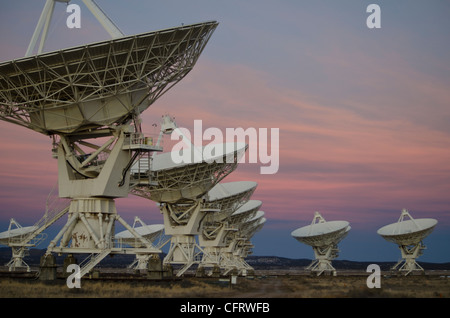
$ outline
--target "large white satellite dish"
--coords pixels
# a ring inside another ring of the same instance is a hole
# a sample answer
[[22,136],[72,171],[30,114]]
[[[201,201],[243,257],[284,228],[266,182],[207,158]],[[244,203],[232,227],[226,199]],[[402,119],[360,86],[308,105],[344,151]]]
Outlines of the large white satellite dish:
[[[120,244],[124,244],[129,245],[135,248],[145,248],[145,245],[136,237],[143,237],[149,242],[156,248],[160,248],[164,243],[162,239],[164,235],[164,224],[154,224],[148,225],[143,222],[139,217],[135,217],[132,229],[126,230],[116,234],[114,239],[119,240]],[[132,263],[127,267],[132,268],[136,270],[144,270],[148,269],[148,263],[150,258],[157,254],[143,253],[136,253],[136,257],[133,263]],[[137,226],[138,223],[141,226]]]
[[248,201],[254,192],[257,186],[257,183],[252,181],[235,181],[237,182],[220,183],[210,190],[205,197],[205,201],[203,204],[203,209],[219,209],[218,213],[210,214],[209,221],[216,222],[223,221]]
[[3,245],[10,245],[8,244],[16,239],[20,240],[20,239],[25,237],[37,229],[37,227],[35,226],[29,226],[25,227],[22,227],[9,230],[0,233],[0,244]]
[[[116,211],[115,199],[128,196],[130,183],[130,167],[141,154],[162,150],[146,144],[141,128],[140,115],[162,95],[191,71],[218,23],[214,21],[195,24],[124,37],[91,0],[84,0],[85,3],[113,34],[113,39],[0,63],[0,119],[53,137],[53,156],[58,159],[58,173],[59,197],[71,198],[67,223],[49,244],[44,262],[52,263],[52,253],[88,253],[92,255],[81,269],[80,276],[84,275],[110,253],[160,253],[143,237],[134,231],[146,248],[125,249],[114,245],[114,224],[117,219],[126,229],[132,230]],[[44,32],[38,53],[42,51],[55,0],[47,0],[27,55],[31,55],[39,33]],[[56,278],[56,270],[52,266],[40,269],[41,277]]]
[[297,240],[312,247],[315,255],[315,259],[308,268],[313,273],[320,275],[323,273],[328,273],[337,274],[335,269],[330,262],[337,257],[339,252],[337,245],[348,233],[351,228],[348,221],[327,221],[321,216],[319,212],[315,212],[313,220],[311,224],[292,231],[291,235]]
[[397,244],[401,251],[402,259],[394,265],[392,269],[402,272],[406,275],[410,274],[413,271],[423,271],[423,268],[415,260],[422,254],[425,247],[422,241],[433,231],[438,222],[436,219],[428,218],[414,219],[406,209],[403,209],[400,216],[399,220],[395,223],[384,226],[377,231],[378,234],[388,241]]
[[[9,271],[15,270],[18,268],[27,268],[27,271],[31,271],[29,265],[24,261],[24,257],[28,254],[28,248],[35,246],[42,240],[46,237],[45,235],[37,236],[33,236],[33,232],[37,231],[38,227],[37,225],[23,227],[13,218],[12,218],[9,225],[8,230],[0,233],[0,245],[10,246],[12,250],[12,256],[10,261],[6,265],[9,269]],[[29,239],[32,236],[34,239],[32,243]]]
[[[161,153],[153,156],[151,166],[149,173],[150,177],[150,181],[146,184],[142,182],[131,189],[131,193],[157,202],[166,203],[176,203],[190,201],[200,198],[237,167],[238,162],[245,152],[248,146],[244,143],[226,143],[215,148],[218,152],[213,154],[205,153],[201,161],[197,162],[181,162],[177,163],[173,161],[174,155],[172,152]],[[204,148],[196,149],[203,153]]]
[[236,270],[241,275],[245,276],[254,272],[254,269],[244,259],[251,253],[253,246],[251,239],[255,234],[257,232],[262,229],[266,221],[265,214],[263,211],[258,211],[255,215],[240,225],[235,237],[227,241],[227,245],[223,249],[223,256],[226,261],[225,265],[226,269],[224,273],[225,275],[231,271]]
[[248,220],[254,217],[260,208],[262,204],[262,201],[258,200],[249,200],[243,205],[229,216],[227,219],[228,223],[231,225],[238,227],[247,220]]
[[[164,230],[164,224],[153,224],[151,225],[147,225],[133,228],[137,233],[151,242],[159,236]],[[120,239],[123,243],[128,244],[134,247],[138,247],[143,246],[142,242],[136,239],[136,238],[129,230],[125,230],[115,235],[115,239]]]

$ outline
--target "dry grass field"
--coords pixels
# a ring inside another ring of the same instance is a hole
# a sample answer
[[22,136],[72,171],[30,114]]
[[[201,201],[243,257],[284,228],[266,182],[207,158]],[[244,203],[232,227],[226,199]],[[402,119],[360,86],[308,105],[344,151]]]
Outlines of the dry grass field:
[[0,298],[6,298],[256,298],[392,298],[450,298],[450,276],[445,274],[422,275],[402,277],[385,275],[381,276],[381,288],[369,289],[366,284],[367,275],[361,273],[355,274],[338,274],[338,276],[317,276],[285,274],[271,275],[267,273],[262,275],[257,272],[254,278],[238,277],[236,284],[232,285],[224,279],[185,277],[181,279],[177,279],[158,281],[149,280],[97,279],[81,279],[81,288],[68,289],[65,279],[61,278],[51,282],[41,281],[34,278],[0,277]]

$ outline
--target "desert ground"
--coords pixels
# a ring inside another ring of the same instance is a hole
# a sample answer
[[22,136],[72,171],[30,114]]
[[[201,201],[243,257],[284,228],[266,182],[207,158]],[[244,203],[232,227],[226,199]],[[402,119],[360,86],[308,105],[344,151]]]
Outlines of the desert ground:
[[303,271],[296,272],[270,271],[256,271],[254,276],[248,277],[238,277],[234,285],[229,278],[199,278],[192,276],[159,280],[153,280],[143,277],[138,279],[108,278],[91,278],[87,277],[82,279],[80,288],[67,288],[66,279],[61,277],[54,281],[42,281],[30,274],[19,274],[11,275],[4,271],[0,274],[0,298],[7,298],[250,298],[254,299],[261,298],[450,298],[450,272],[444,271],[432,271],[422,275],[399,276],[388,273],[382,273],[380,280],[380,288],[368,288],[367,281],[369,274],[362,271],[339,271],[336,276],[312,276]]

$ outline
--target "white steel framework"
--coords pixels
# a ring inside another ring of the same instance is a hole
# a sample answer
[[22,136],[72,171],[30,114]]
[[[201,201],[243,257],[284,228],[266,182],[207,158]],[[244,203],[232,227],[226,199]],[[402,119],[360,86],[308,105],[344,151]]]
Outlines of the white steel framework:
[[[114,199],[128,196],[130,189],[130,168],[143,154],[163,150],[157,145],[148,144],[142,133],[139,115],[169,89],[190,72],[218,23],[213,21],[119,38],[63,50],[26,57],[0,64],[0,119],[10,122],[53,137],[53,155],[58,161],[58,174],[59,196],[70,199],[67,222],[47,247],[46,257],[53,253],[92,253],[81,269],[81,277],[110,253],[160,253],[157,249],[123,220],[117,212]],[[114,238],[116,220],[120,223],[141,242],[143,247],[129,248],[117,245]],[[45,30],[40,45],[42,50],[54,2],[48,0],[36,30]],[[95,11],[95,4],[91,1],[84,1],[89,6]],[[36,41],[37,36],[33,36],[32,42]]]
[[424,272],[424,269],[417,263],[416,259],[423,254],[423,252],[426,248],[422,240],[429,235],[434,229],[437,223],[436,219],[414,219],[406,209],[403,209],[397,222],[378,229],[378,234],[388,241],[397,244],[401,252],[401,259],[390,269],[399,272],[406,276],[414,272]]
[[351,228],[348,222],[344,221],[336,221],[326,222],[319,212],[315,212],[311,225],[298,229],[292,232],[291,235],[300,242],[310,245],[313,249],[315,258],[307,268],[307,269],[318,276],[324,273],[336,275],[336,270],[332,265],[332,261],[339,256],[339,250],[337,244],[344,238],[345,238]]

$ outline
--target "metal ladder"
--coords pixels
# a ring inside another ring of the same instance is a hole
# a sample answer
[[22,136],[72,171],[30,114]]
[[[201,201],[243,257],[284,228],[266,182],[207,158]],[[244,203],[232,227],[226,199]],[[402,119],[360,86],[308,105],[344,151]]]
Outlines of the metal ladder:
[[111,249],[105,249],[103,250],[97,254],[93,253],[80,263],[80,278],[82,277],[89,272],[99,263],[111,252]]

